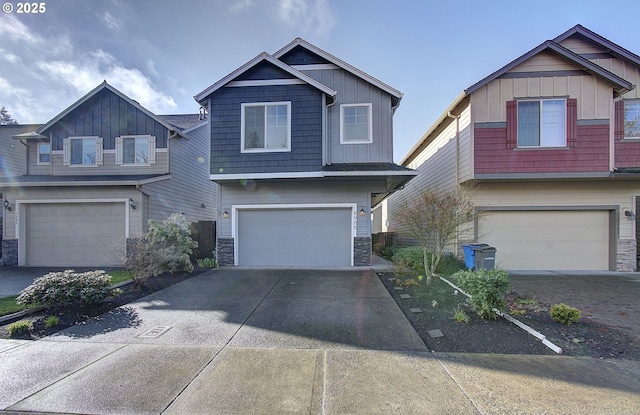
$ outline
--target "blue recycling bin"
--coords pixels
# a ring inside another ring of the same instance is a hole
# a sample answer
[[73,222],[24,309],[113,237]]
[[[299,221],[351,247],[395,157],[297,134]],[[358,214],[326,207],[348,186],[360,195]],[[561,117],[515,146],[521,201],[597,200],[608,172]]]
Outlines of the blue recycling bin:
[[482,250],[482,249],[490,246],[487,244],[481,244],[475,243],[477,244],[463,244],[464,257],[465,261],[465,266],[471,270],[476,268],[476,261],[475,259],[476,251]]

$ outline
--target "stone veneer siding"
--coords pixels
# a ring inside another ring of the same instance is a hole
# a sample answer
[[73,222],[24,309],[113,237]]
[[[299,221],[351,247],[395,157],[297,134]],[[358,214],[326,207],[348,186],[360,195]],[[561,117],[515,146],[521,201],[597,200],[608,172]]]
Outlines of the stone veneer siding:
[[371,237],[354,237],[354,266],[366,266],[371,264],[371,260],[372,242]]
[[217,253],[217,261],[219,266],[234,266],[234,238],[218,238],[217,243],[216,249]]
[[632,272],[636,271],[637,267],[637,252],[636,247],[637,243],[635,239],[619,239],[617,242],[617,247],[616,270],[619,272]]
[[18,266],[18,239],[2,239],[2,259],[3,265],[8,266]]

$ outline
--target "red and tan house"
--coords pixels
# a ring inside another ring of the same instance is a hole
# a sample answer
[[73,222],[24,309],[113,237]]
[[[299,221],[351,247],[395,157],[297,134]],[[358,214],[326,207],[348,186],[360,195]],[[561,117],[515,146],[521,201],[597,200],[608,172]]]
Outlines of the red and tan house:
[[[637,201],[640,197],[640,94],[636,87],[640,78],[640,57],[581,25],[577,25],[554,39],[546,41],[463,91],[443,113],[402,160],[401,165],[418,170],[420,174],[402,190],[374,209],[374,223],[382,224],[374,231],[400,231],[394,218],[404,198],[425,188],[454,189],[456,185],[475,184],[476,213],[472,231],[463,242],[487,243],[497,248],[497,266],[509,270],[636,270],[638,229],[636,225]],[[400,244],[407,243],[400,232],[397,239]]]

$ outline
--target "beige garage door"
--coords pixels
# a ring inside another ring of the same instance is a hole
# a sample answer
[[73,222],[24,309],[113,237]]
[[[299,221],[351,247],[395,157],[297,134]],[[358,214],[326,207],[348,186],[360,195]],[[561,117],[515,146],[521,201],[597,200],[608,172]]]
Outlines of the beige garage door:
[[105,266],[121,264],[125,245],[125,203],[58,203],[54,204],[26,204],[26,266]]
[[499,211],[497,212],[482,212],[479,218],[478,241],[497,247],[496,255],[497,267],[509,270],[609,270],[609,211]]

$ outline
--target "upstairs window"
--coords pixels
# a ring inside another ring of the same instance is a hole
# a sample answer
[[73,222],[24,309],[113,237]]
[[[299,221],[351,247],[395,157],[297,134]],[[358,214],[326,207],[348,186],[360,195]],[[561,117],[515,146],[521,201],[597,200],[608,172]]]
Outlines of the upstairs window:
[[274,102],[272,103],[250,103],[242,104],[241,123],[241,152],[273,152],[290,151],[291,147],[291,102]]
[[155,163],[155,137],[148,135],[144,135],[140,136],[126,136],[116,137],[116,165],[134,165],[147,166]]
[[522,100],[517,102],[517,147],[563,147],[567,145],[566,134],[567,130],[566,125],[567,120],[566,109],[566,100],[562,99],[550,99],[546,100]]
[[51,147],[50,143],[38,143],[37,148],[38,157],[37,162],[38,165],[49,165],[51,162]]
[[64,155],[64,164],[67,166],[95,166],[102,165],[102,138],[98,137],[71,137],[64,139],[63,145]]
[[640,139],[640,101],[624,101],[624,139]]
[[342,144],[372,143],[372,129],[371,104],[345,104],[341,106],[341,128],[340,139]]

